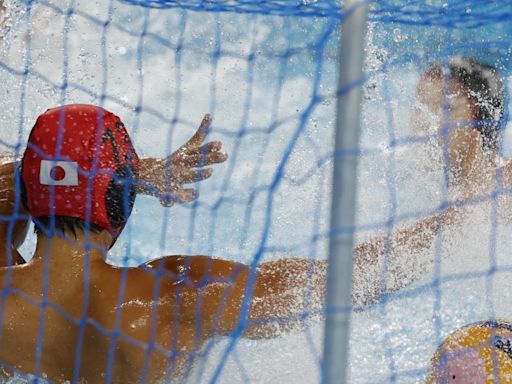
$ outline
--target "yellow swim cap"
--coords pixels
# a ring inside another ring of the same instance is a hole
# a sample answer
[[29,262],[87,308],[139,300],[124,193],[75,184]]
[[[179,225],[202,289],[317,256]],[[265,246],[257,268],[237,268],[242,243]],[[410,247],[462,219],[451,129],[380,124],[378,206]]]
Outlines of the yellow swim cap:
[[483,384],[512,383],[512,324],[497,320],[473,323],[458,330],[449,335],[438,348],[432,358],[432,368],[427,378],[427,384]]

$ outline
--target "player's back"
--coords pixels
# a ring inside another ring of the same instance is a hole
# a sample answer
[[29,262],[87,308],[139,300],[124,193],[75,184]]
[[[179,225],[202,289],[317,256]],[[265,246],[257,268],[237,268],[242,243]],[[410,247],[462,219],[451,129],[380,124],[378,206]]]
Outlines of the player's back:
[[[179,285],[179,281],[135,268],[115,268],[97,259],[93,261],[86,267],[83,260],[75,255],[66,256],[49,254],[49,263],[37,259],[26,265],[0,270],[0,283],[6,292],[3,306],[2,342],[0,346],[0,360],[20,371],[46,377],[53,381],[73,380],[74,374],[90,383],[103,383],[108,375],[114,383],[140,382],[142,376],[147,374],[146,381],[151,382],[165,376],[168,365],[178,365],[172,374],[178,375],[190,353],[201,347],[202,341],[196,344],[195,330],[195,323],[184,318],[180,312],[180,299],[176,299],[176,289]],[[188,301],[191,295],[197,298],[197,288],[184,288],[188,293],[181,298]],[[7,372],[13,371],[7,367]]]

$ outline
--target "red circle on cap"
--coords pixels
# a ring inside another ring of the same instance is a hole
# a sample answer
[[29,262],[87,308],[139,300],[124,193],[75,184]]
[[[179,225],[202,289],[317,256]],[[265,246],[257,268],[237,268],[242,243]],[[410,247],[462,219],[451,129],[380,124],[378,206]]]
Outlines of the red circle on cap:
[[64,169],[60,166],[57,165],[52,168],[50,172],[50,176],[53,180],[58,181],[63,180],[65,177],[66,173]]

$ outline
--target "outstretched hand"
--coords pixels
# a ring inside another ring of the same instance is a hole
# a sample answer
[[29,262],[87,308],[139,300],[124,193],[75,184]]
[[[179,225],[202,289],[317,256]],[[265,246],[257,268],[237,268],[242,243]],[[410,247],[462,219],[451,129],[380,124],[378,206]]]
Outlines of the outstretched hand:
[[204,180],[212,176],[213,168],[204,168],[210,165],[224,162],[228,157],[226,153],[220,152],[223,143],[216,141],[203,144],[208,133],[212,119],[210,115],[206,114],[195,134],[183,145],[176,151],[164,159],[142,159],[140,165],[140,182],[139,191],[159,198],[162,205],[168,207],[176,203],[186,203],[197,199],[198,195],[194,188],[185,188],[184,185]]

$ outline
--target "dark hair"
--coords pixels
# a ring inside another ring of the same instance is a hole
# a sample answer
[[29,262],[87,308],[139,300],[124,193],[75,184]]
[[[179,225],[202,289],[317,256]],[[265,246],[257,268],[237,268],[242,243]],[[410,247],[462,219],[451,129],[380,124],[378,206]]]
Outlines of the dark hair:
[[[54,216],[54,224],[53,228],[55,233],[63,235],[66,231],[72,233],[76,240],[77,234],[76,236],[77,231],[85,231],[87,223],[83,220],[78,218],[63,216]],[[47,216],[41,216],[43,217],[34,218],[34,232],[39,235],[47,236],[51,232],[52,228],[51,217]],[[89,231],[93,233],[99,233],[105,229],[93,223],[89,223]]]
[[425,73],[426,76],[438,77],[442,78],[446,76],[450,79],[456,82],[466,91],[468,97],[474,101],[474,105],[477,116],[475,116],[477,123],[475,128],[481,133],[483,141],[484,148],[493,150],[498,148],[499,133],[504,115],[504,89],[502,80],[496,68],[490,65],[482,63],[474,59],[460,56],[456,56],[445,62],[439,62],[430,67]]

